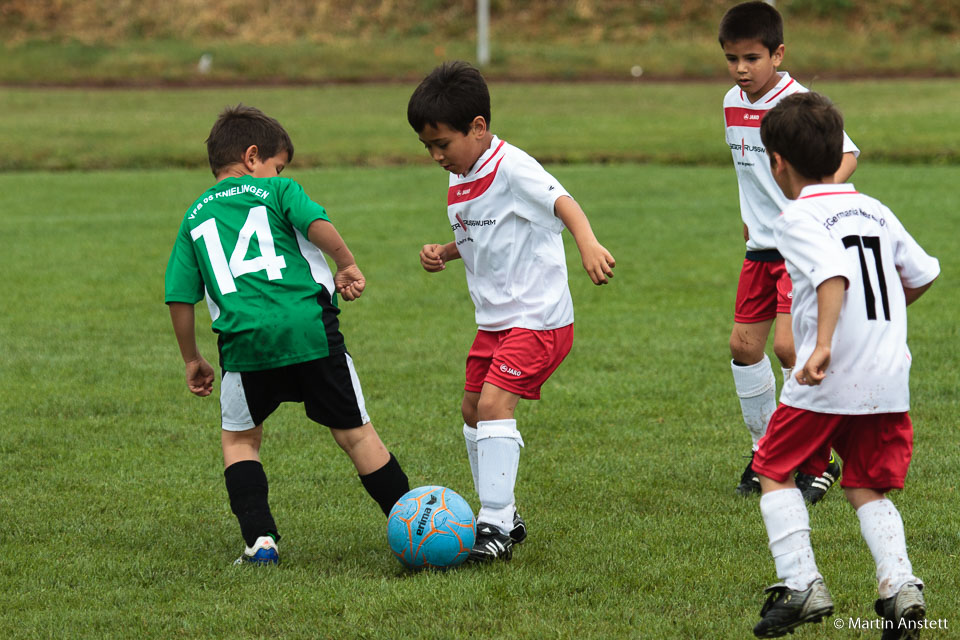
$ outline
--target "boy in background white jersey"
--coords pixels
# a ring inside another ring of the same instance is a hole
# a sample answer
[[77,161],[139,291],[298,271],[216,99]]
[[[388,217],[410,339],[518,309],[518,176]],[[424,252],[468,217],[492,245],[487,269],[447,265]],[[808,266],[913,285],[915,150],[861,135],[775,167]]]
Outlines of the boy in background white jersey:
[[759,503],[780,582],[766,590],[770,593],[753,633],[759,637],[779,637],[805,622],[815,622],[832,613],[834,606],[816,565],[809,537],[809,520],[804,501],[792,478],[796,470],[818,475],[832,446],[843,457],[845,468],[840,483],[859,520],[862,534],[875,560],[879,594],[875,609],[885,620],[882,639],[916,638],[926,613],[921,581],[913,574],[900,515],[885,493],[903,487],[912,452],[913,429],[908,412],[911,355],[907,345],[907,306],[923,294],[939,274],[939,262],[925,253],[885,205],[856,191],[852,184],[832,184],[832,177],[842,161],[843,119],[827,98],[815,93],[799,93],[782,100],[763,120],[761,134],[777,184],[792,201],[774,226],[775,244],[784,257],[793,285],[792,323],[799,371],[784,383],[779,405],[753,459],[763,492]]
[[612,255],[599,244],[582,209],[553,176],[546,172],[533,158],[490,133],[490,94],[480,72],[464,62],[448,62],[433,70],[416,89],[408,103],[408,120],[433,159],[449,172],[448,215],[455,239],[452,243],[423,245],[419,261],[427,272],[441,272],[447,263],[460,257],[464,262],[469,292],[476,308],[477,336],[467,357],[465,392],[462,402],[463,432],[475,485],[481,505],[477,518],[477,538],[469,558],[475,562],[511,558],[513,544],[523,542],[527,528],[516,512],[514,490],[522,439],[513,414],[520,399],[540,399],[540,387],[564,359],[572,345],[574,320],[561,233],[566,226],[575,238],[585,269],[595,284],[607,284],[615,264]]
[[[732,372],[745,423],[751,435],[754,452],[776,406],[775,377],[765,350],[770,330],[774,326],[774,351],[781,364],[784,380],[789,378],[796,359],[790,329],[790,281],[773,239],[773,222],[789,202],[773,180],[759,132],[762,119],[782,98],[807,90],[786,73],[777,71],[784,55],[782,19],[777,10],[766,2],[756,1],[736,5],[725,14],[719,27],[719,41],[726,58],[729,72],[737,84],[727,92],[723,102],[727,142],[731,150],[738,181],[743,233],[747,249],[738,284],[733,328],[730,339]],[[840,475],[840,466],[830,457],[831,463],[820,477],[799,476],[797,480],[808,502],[817,503]],[[856,168],[859,150],[844,133],[843,159],[832,181],[845,182]],[[741,495],[759,493],[759,481],[748,462],[736,490]]]

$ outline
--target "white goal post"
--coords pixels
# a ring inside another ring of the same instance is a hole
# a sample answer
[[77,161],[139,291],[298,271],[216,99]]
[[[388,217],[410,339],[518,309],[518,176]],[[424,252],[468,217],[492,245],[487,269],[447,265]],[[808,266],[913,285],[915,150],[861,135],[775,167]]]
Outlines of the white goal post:
[[488,65],[490,61],[489,34],[490,0],[477,0],[477,59],[478,65],[482,67]]

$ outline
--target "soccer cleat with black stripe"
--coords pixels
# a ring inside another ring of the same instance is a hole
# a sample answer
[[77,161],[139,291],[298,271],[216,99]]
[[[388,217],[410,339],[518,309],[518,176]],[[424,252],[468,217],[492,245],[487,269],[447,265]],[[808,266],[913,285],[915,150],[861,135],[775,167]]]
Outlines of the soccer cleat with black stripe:
[[924,598],[922,594],[922,585],[907,583],[892,597],[875,601],[875,612],[886,621],[882,635],[880,640],[913,640],[918,638],[925,619],[926,610]]
[[796,475],[796,482],[797,488],[801,490],[804,500],[811,505],[815,504],[822,499],[833,484],[839,481],[842,472],[840,464],[836,461],[835,457],[832,453],[827,468],[821,476],[814,476],[798,472]]
[[509,535],[514,544],[519,544],[523,543],[527,536],[527,529],[524,521],[515,510],[513,521],[513,527],[511,530]]
[[234,562],[235,565],[252,564],[261,566],[278,564],[279,560],[278,545],[271,536],[260,536],[252,547],[245,547],[244,553]]
[[512,559],[512,549],[514,542],[510,535],[504,534],[495,526],[487,523],[477,522],[475,542],[469,553],[468,561],[475,563],[482,563],[497,560],[502,560],[506,561]]
[[751,453],[750,458],[742,474],[738,485],[736,489],[737,494],[743,496],[748,496],[754,494],[759,494],[761,490],[759,478],[752,468],[754,454]]
[[833,603],[829,593],[822,579],[818,578],[804,591],[791,590],[784,582],[769,587],[764,591],[769,594],[760,612],[761,618],[753,630],[755,636],[761,638],[777,638],[789,633],[802,624],[818,622],[833,613]]

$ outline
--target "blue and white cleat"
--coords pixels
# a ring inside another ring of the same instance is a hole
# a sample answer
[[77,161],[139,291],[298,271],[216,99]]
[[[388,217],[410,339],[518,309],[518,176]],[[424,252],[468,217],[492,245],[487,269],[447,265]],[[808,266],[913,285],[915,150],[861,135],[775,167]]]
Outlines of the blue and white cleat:
[[271,536],[261,536],[256,541],[253,547],[245,547],[244,554],[234,562],[234,565],[251,564],[263,566],[268,565],[275,565],[279,563],[279,552],[277,543]]

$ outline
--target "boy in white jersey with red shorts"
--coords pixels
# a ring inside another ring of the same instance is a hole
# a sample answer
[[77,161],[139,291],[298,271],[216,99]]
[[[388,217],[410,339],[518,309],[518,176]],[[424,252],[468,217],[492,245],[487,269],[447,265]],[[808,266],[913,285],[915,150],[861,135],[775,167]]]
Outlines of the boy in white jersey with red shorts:
[[[719,27],[719,41],[727,60],[729,73],[738,84],[727,92],[723,102],[727,142],[731,150],[738,181],[743,233],[747,249],[738,284],[733,328],[730,339],[731,366],[744,420],[751,435],[754,451],[776,406],[775,377],[765,350],[770,330],[774,326],[774,351],[781,364],[784,381],[789,377],[796,358],[790,328],[790,281],[773,239],[773,222],[789,202],[773,180],[759,133],[762,117],[784,97],[807,90],[785,72],[778,72],[784,53],[782,18],[778,11],[767,2],[755,1],[736,5],[725,14]],[[808,501],[815,504],[840,475],[840,467],[831,458],[831,463],[820,477],[799,476],[798,480]],[[859,151],[845,134],[843,160],[833,180],[844,183],[856,168]],[[738,494],[747,495],[760,492],[758,480],[748,461],[737,488]]]
[[[339,329],[337,296],[348,301],[359,298],[365,287],[365,279],[323,207],[308,197],[298,182],[278,176],[293,156],[293,144],[280,123],[252,107],[242,105],[224,110],[212,128],[207,143],[209,162],[217,182],[196,199],[184,216],[165,274],[165,297],[183,359],[189,391],[199,396],[211,395],[215,372],[198,350],[194,330],[194,305],[206,296],[223,371],[220,394],[224,477],[231,508],[238,520],[246,547],[237,564],[277,564],[279,533],[268,503],[268,481],[259,457],[264,421],[282,402],[301,402],[309,419],[326,426],[356,467],[363,486],[385,514],[409,488],[408,480],[394,456],[388,452],[369,420],[358,378]],[[326,263],[325,254],[338,266],[334,274]]]
[[463,432],[475,485],[481,505],[477,518],[477,538],[469,558],[476,562],[511,558],[513,545],[526,538],[526,526],[515,510],[514,489],[522,440],[513,415],[520,398],[539,399],[541,386],[570,351],[573,337],[573,312],[561,233],[566,226],[577,242],[584,267],[595,284],[605,284],[613,276],[614,258],[597,240],[583,211],[563,187],[530,156],[493,135],[490,130],[490,100],[486,83],[478,70],[463,62],[450,62],[435,68],[416,89],[408,103],[408,120],[433,159],[449,172],[448,215],[455,239],[447,244],[425,244],[420,253],[421,265],[429,272],[440,272],[450,260],[463,259],[469,292],[475,305],[478,332],[467,358],[465,392],[462,402]]
[[789,96],[766,115],[760,130],[776,182],[792,202],[775,223],[774,236],[793,282],[792,328],[796,344],[798,372],[785,382],[780,401],[753,460],[762,488],[760,507],[780,583],[771,587],[754,632],[759,637],[779,637],[805,622],[814,622],[832,613],[834,606],[815,562],[809,536],[809,519],[802,495],[792,479],[796,470],[815,475],[823,471],[831,447],[841,455],[845,467],[840,483],[859,520],[862,534],[875,560],[879,597],[874,608],[884,621],[882,639],[916,638],[926,613],[921,581],[912,573],[901,516],[885,493],[903,487],[912,452],[913,428],[908,414],[911,355],[907,343],[907,306],[925,292],[939,274],[939,262],[925,253],[890,210],[879,201],[857,192],[852,184],[834,184],[831,180],[842,160],[843,119],[827,98],[813,92]]

